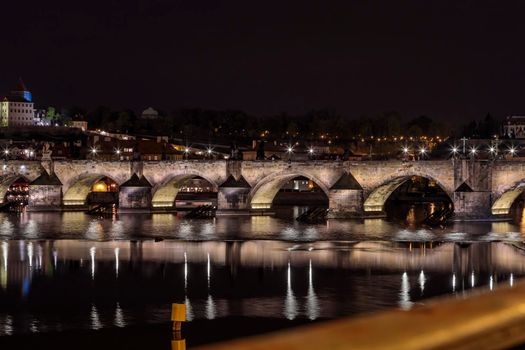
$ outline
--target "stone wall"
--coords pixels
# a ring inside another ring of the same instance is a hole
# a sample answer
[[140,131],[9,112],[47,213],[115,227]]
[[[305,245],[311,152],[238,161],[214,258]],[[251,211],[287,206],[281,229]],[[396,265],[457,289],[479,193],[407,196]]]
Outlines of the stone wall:
[[454,193],[453,201],[454,207],[454,217],[457,219],[482,218],[488,218],[491,214],[491,204],[490,206],[491,192],[486,192],[477,191],[475,192],[458,192]]
[[0,176],[11,175],[18,175],[23,176],[29,180],[30,182],[37,178],[41,173],[43,168],[41,162],[37,161],[3,161],[0,167]]
[[361,217],[363,214],[363,190],[340,189],[338,190],[330,190],[328,198],[329,198],[329,212],[328,216],[331,218],[346,218]]
[[385,184],[399,178],[407,178],[413,176],[421,176],[435,180],[451,197],[455,189],[454,167],[452,161],[446,160],[441,160],[437,161],[413,161],[409,162],[397,161],[381,161],[359,162],[345,162],[344,166],[347,171],[351,173],[363,188],[364,192],[365,198],[375,189],[381,185]]
[[121,187],[119,194],[119,211],[124,211],[124,209],[151,209],[151,188],[147,187]]
[[321,161],[299,162],[275,161],[243,161],[241,167],[242,175],[253,188],[266,181],[269,181],[277,175],[293,175],[293,177],[303,176],[311,179],[318,184],[321,188],[328,189],[337,181],[344,171],[344,166],[342,162],[327,162]]
[[29,185],[29,199],[27,209],[29,211],[56,211],[61,210],[62,200],[62,190],[61,186],[53,185]]
[[112,179],[120,185],[131,177],[133,164],[130,162],[120,162],[84,160],[77,160],[73,161],[54,161],[52,165],[54,172],[63,184],[63,193],[66,194],[70,187],[76,183],[86,178],[96,178],[95,174],[101,177],[107,176]]
[[218,195],[218,210],[239,210],[250,209],[248,203],[248,198],[250,190],[249,188],[219,188]]
[[494,163],[492,167],[491,186],[491,190],[493,194],[493,202],[505,192],[521,185],[525,184],[525,162],[517,161],[499,161]]
[[228,176],[227,167],[227,162],[222,160],[216,161],[173,161],[143,162],[142,173],[154,187],[154,191],[160,186],[170,181],[173,177],[183,175],[199,176],[205,179],[215,186],[217,186],[224,182]]

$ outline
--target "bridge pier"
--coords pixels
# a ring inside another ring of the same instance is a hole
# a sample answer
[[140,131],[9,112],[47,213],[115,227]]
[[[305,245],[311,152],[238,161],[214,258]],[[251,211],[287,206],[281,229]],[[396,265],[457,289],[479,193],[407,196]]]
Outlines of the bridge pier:
[[328,192],[329,206],[328,218],[359,218],[363,216],[363,205],[364,201],[363,194],[363,189],[359,183],[350,172],[344,172],[340,177],[330,188]]
[[45,169],[41,175],[29,184],[29,195],[27,209],[29,211],[60,211],[62,206],[62,184],[58,178],[54,173],[49,174]]
[[470,192],[454,192],[453,200],[454,210],[454,219],[457,220],[482,219],[487,219],[491,217],[491,193],[484,191],[472,191]]
[[363,190],[340,189],[338,190],[330,190],[328,195],[329,201],[329,207],[328,218],[359,218],[363,217]]
[[452,163],[454,167],[454,178],[456,187],[451,196],[454,207],[454,220],[488,219],[491,218],[491,199],[492,195],[490,178],[492,177],[492,163],[485,161],[478,161],[466,160],[464,159],[459,162]]
[[119,197],[119,212],[135,212],[150,211],[151,209],[152,200],[151,189],[152,187],[148,180],[143,176],[139,177],[135,172],[131,178],[120,186]]
[[225,182],[218,186],[217,213],[219,215],[224,214],[229,211],[249,211],[249,195],[251,187],[242,175],[237,179],[232,175],[230,175]]

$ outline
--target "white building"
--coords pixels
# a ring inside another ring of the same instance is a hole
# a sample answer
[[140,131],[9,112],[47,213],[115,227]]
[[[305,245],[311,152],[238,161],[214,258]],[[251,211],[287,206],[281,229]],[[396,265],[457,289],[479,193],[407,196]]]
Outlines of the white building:
[[158,112],[154,109],[151,107],[149,107],[143,111],[141,115],[141,118],[144,119],[157,119],[158,117]]
[[34,112],[34,125],[39,126],[51,126],[51,122],[47,117],[47,110],[45,109],[35,109]]
[[78,128],[83,130],[81,131],[86,131],[88,128],[88,122],[83,120],[73,120],[69,122],[69,127]]
[[34,105],[32,101],[32,94],[28,90],[22,80],[20,78],[16,87],[9,96],[4,97],[0,103],[0,126],[5,127],[15,127],[34,126]]
[[520,139],[525,138],[525,116],[507,116],[503,124],[503,133],[504,137]]

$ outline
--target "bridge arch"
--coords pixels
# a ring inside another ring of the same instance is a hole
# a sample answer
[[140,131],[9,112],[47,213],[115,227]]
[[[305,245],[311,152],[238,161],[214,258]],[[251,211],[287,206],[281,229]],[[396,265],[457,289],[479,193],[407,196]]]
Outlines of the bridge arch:
[[288,182],[298,177],[303,177],[315,182],[328,198],[330,188],[319,179],[312,175],[301,171],[295,171],[291,173],[283,172],[284,173],[271,174],[260,180],[250,192],[248,199],[249,206],[253,209],[261,209],[270,208],[275,197],[281,188]]
[[0,178],[0,203],[4,203],[6,200],[6,195],[7,195],[10,188],[13,184],[19,180],[21,180],[29,185],[29,181],[25,176],[17,174],[13,174],[15,175],[10,175],[4,176]]
[[84,174],[79,176],[71,181],[70,185],[67,189],[63,196],[63,205],[67,207],[68,206],[83,206],[87,204],[87,200],[88,196],[92,191],[93,186],[98,182],[106,177],[110,179],[116,183],[120,186],[121,182],[117,181],[111,176],[105,174],[99,173],[93,174]]
[[453,194],[440,182],[431,176],[419,174],[413,174],[409,175],[405,175],[389,179],[373,189],[367,197],[364,203],[364,212],[384,212],[386,202],[394,192],[413,177],[418,177],[433,181],[437,184],[437,186],[446,193],[451,202],[453,202]]
[[503,192],[494,202],[491,207],[491,211],[492,215],[504,215],[502,216],[510,215],[511,209],[513,205],[516,201],[525,191],[525,180],[522,180]]
[[202,178],[211,184],[216,192],[219,186],[207,175],[197,171],[193,171],[189,173],[170,175],[166,177],[166,178],[153,188],[152,207],[157,208],[170,208],[174,206],[175,200],[180,189],[185,182],[193,178],[198,177]]

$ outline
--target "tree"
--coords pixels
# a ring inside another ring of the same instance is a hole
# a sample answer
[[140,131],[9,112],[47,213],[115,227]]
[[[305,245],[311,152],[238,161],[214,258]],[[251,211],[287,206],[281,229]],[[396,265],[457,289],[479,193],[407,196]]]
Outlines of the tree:
[[397,136],[401,134],[401,117],[399,113],[395,112],[391,112],[386,114],[386,126],[387,136]]
[[299,132],[299,129],[297,124],[293,121],[289,121],[287,127],[287,132],[288,136],[293,137]]
[[462,136],[467,137],[478,137],[479,135],[478,129],[478,125],[476,121],[474,120],[472,120],[472,121],[463,127]]
[[125,132],[132,127],[132,121],[129,112],[126,111],[122,111],[118,113],[118,116],[115,122],[115,126],[118,132]]
[[95,109],[89,112],[86,116],[89,124],[93,128],[97,129],[98,128],[108,128],[111,121],[111,116],[112,112],[109,107],[104,106],[100,106]]
[[423,130],[418,125],[414,124],[408,128],[408,135],[414,137],[418,137],[423,135]]
[[495,135],[499,134],[499,123],[494,119],[490,113],[488,113],[483,120],[483,121],[479,123],[479,136],[482,138],[491,138]]
[[52,122],[55,123],[60,116],[60,114],[58,114],[55,108],[56,107],[49,106],[47,109],[46,114],[46,118]]

